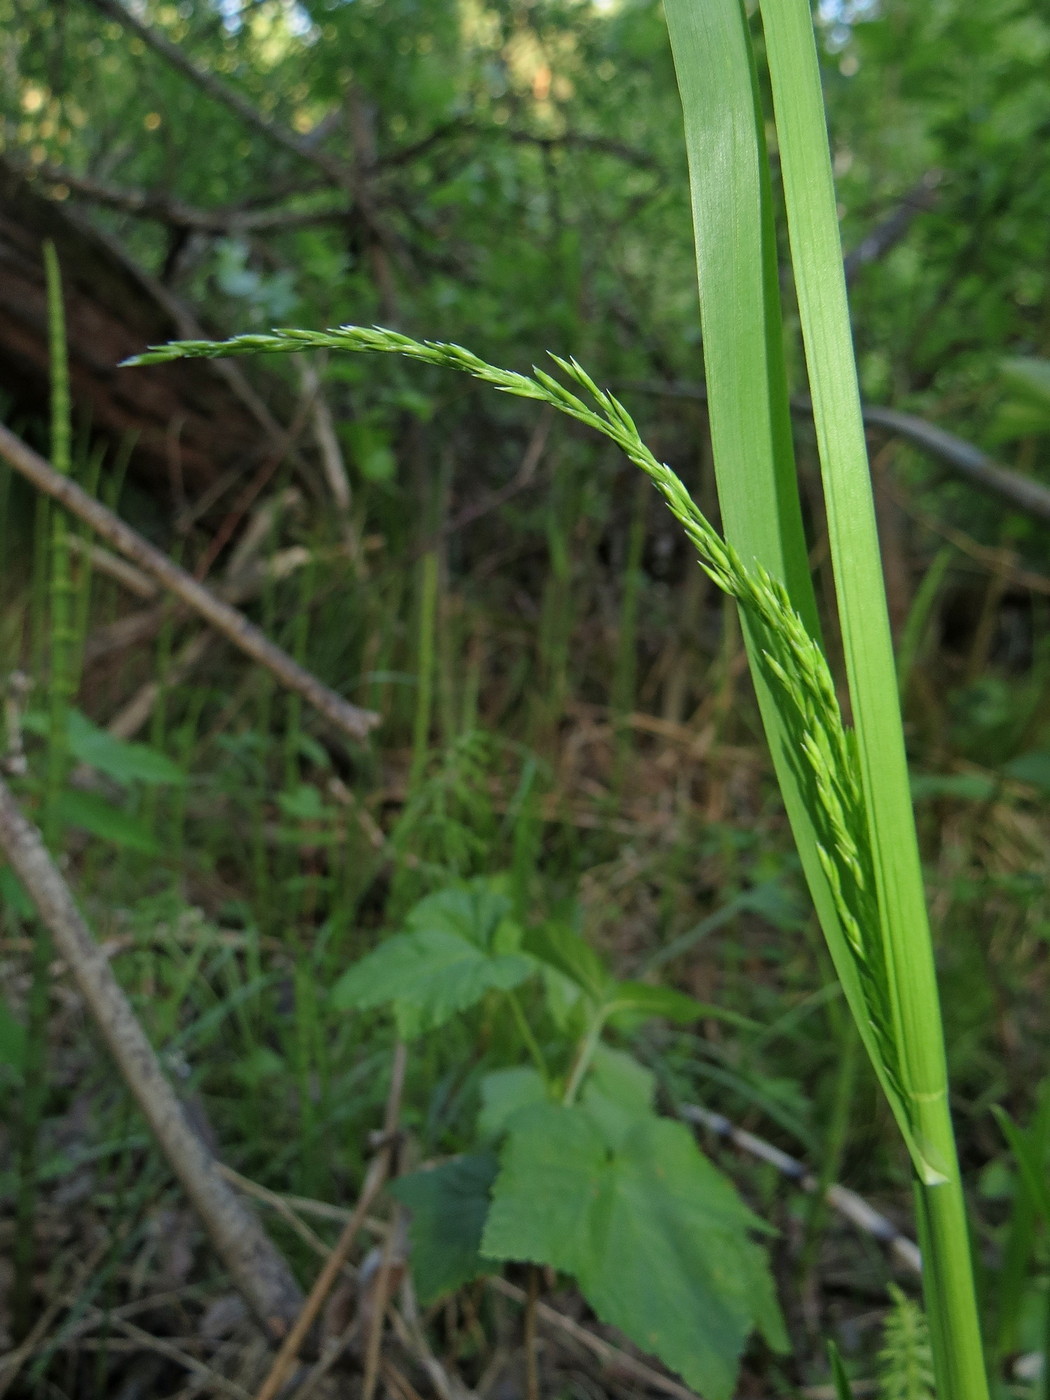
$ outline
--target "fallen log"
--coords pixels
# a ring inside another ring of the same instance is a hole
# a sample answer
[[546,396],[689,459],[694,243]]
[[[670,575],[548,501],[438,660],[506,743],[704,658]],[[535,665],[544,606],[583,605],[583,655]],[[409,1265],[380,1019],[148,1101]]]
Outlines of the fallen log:
[[49,387],[48,331],[42,247],[49,238],[55,244],[63,275],[73,402],[95,430],[116,445],[131,436],[136,444],[130,469],[164,498],[199,492],[226,470],[242,465],[247,473],[262,460],[278,431],[274,417],[238,365],[232,377],[200,361],[129,375],[117,369],[120,361],[145,346],[186,335],[195,317],[167,288],[134,263],[111,237],[90,226],[62,202],[40,195],[20,168],[0,154],[0,387],[20,412],[46,418]]

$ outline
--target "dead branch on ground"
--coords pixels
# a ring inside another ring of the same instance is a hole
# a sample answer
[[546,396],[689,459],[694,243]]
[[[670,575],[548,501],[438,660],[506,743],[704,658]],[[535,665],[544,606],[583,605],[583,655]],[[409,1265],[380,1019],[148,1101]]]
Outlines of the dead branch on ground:
[[37,828],[26,818],[6,783],[0,777],[0,846],[68,965],[89,1012],[166,1159],[185,1190],[234,1283],[271,1337],[283,1337],[300,1308],[301,1293],[289,1266],[265,1234],[253,1212],[219,1173],[215,1159],[191,1126],[183,1106],[162,1071],[156,1055],[103,952],[95,942]]
[[298,694],[339,729],[355,740],[362,740],[379,721],[379,716],[349,703],[288,656],[241,613],[215,596],[73,481],[65,477],[6,428],[0,425],[0,455],[38,488],[90,526],[99,535],[198,614],[248,656],[271,672],[284,686]]

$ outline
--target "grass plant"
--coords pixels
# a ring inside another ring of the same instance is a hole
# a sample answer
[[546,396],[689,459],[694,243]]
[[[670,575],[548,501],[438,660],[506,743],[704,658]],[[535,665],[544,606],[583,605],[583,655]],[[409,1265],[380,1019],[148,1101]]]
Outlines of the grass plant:
[[[793,790],[783,717],[763,703],[763,715],[795,835],[827,940],[870,1056],[912,1155],[935,1369],[942,1400],[984,1400],[987,1390],[963,1198],[950,1114],[938,994],[908,778],[897,686],[853,352],[829,150],[811,12],[804,0],[763,0],[761,7],[794,277],[816,429],[855,743],[858,807],[851,817],[864,833],[866,907],[858,946],[842,914],[837,871],[826,859],[811,804]],[[787,397],[769,169],[750,24],[737,0],[669,0],[667,13],[686,121],[712,433],[727,538],[778,576],[804,619],[812,617],[812,590],[800,560],[799,512],[787,437]],[[749,654],[762,702],[762,663],[752,638]],[[881,1023],[863,1010],[873,991],[879,998]]]

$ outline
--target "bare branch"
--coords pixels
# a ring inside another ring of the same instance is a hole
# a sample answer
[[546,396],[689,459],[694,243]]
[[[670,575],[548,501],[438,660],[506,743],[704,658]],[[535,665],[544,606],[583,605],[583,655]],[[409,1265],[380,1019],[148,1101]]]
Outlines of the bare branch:
[[1050,523],[1050,489],[1039,482],[1003,467],[976,446],[916,416],[886,407],[870,406],[864,409],[864,421],[903,438],[944,463],[979,489],[1004,499],[1017,509],[1045,523]]
[[0,777],[0,846],[36,907],[61,956],[66,960],[91,1016],[167,1160],[185,1190],[232,1279],[271,1337],[283,1337],[301,1306],[301,1293],[288,1265],[265,1234],[255,1216],[222,1177],[211,1154],[191,1126],[104,954],[97,946],[37,828],[24,816],[6,783]]
[[209,591],[95,499],[54,468],[6,428],[0,425],[0,455],[40,490],[56,500],[226,637],[231,643],[272,673],[284,686],[298,694],[340,730],[355,740],[362,740],[379,721],[379,716],[349,703],[298,664],[243,615]]
[[[809,1194],[819,1191],[819,1181],[804,1164],[763,1139],[735,1125],[724,1116],[694,1105],[681,1105],[678,1116],[693,1124],[701,1126],[719,1137],[726,1139],[742,1150],[770,1164]],[[824,1200],[854,1225],[885,1245],[903,1267],[914,1273],[921,1273],[921,1256],[917,1245],[856,1192],[833,1182],[825,1189]]]
[[844,257],[844,269],[847,283],[851,282],[864,267],[883,258],[891,249],[903,240],[916,216],[935,207],[938,199],[938,188],[942,179],[942,171],[934,169],[926,172],[913,188],[906,192],[887,216],[872,228],[866,236]]
[[[1012,507],[1050,525],[1050,488],[1033,479],[1005,468],[973,444],[917,416],[883,406],[867,405],[861,409],[865,423],[904,438],[950,468],[977,488],[1008,502]],[[637,392],[707,403],[707,391],[703,385],[636,383],[627,386]],[[812,416],[812,405],[808,399],[798,398],[791,401],[791,411],[798,417]]]
[[446,122],[418,140],[384,156],[381,164],[384,169],[410,163],[444,141],[461,136],[475,136],[501,138],[516,144],[533,146],[547,151],[568,148],[578,148],[612,156],[622,161],[650,171],[655,169],[652,154],[607,137],[569,131],[556,136],[533,133],[526,130],[476,122],[467,119]]
[[328,176],[343,188],[352,189],[352,172],[345,166],[314,146],[308,138],[297,134],[261,112],[238,92],[214,75],[198,67],[181,48],[162,33],[138,19],[118,0],[88,0],[100,13],[113,20],[133,34],[209,96],[235,113],[243,122],[259,131],[275,144],[324,171]]
[[215,234],[254,233],[346,222],[351,212],[345,200],[338,205],[312,209],[256,209],[241,207],[222,209],[203,209],[186,204],[163,191],[118,186],[50,164],[32,164],[8,159],[11,167],[28,180],[38,180],[50,186],[63,186],[92,203],[180,228]]

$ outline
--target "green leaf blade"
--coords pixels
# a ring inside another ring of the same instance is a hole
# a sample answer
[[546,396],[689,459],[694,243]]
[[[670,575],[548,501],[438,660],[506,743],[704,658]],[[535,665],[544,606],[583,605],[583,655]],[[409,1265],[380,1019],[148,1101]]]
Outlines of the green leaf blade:
[[461,1156],[439,1166],[397,1179],[389,1188],[392,1194],[411,1210],[409,1229],[412,1272],[420,1303],[425,1306],[492,1269],[492,1264],[479,1253],[484,1224],[490,1208],[490,1190],[499,1166],[494,1153],[486,1152]]
[[611,1151],[586,1109],[548,1105],[532,1109],[515,1120],[493,1189],[493,1203],[482,1241],[482,1252],[496,1258],[527,1258],[572,1273],[598,1316],[656,1355],[712,1400],[726,1400],[732,1394],[744,1345],[756,1325],[774,1346],[784,1346],[785,1338],[763,1254],[746,1233],[758,1224],[726,1179],[704,1158],[684,1126],[649,1115],[637,1117],[617,1150]]

